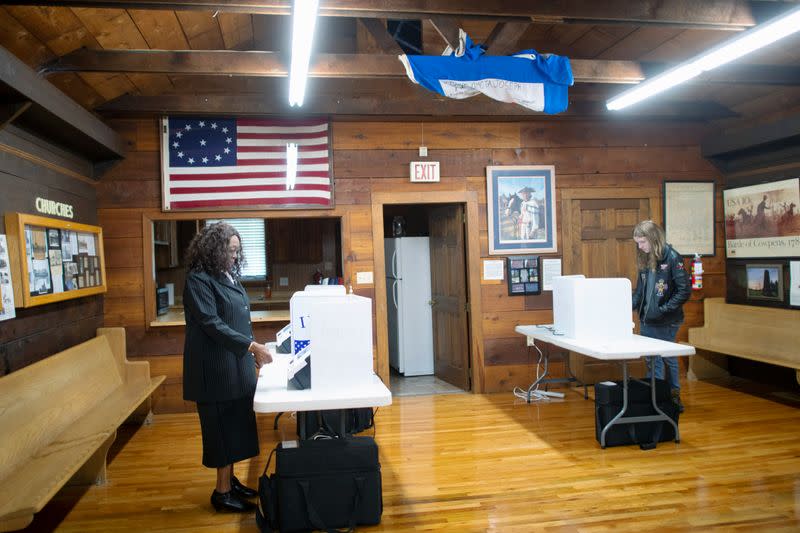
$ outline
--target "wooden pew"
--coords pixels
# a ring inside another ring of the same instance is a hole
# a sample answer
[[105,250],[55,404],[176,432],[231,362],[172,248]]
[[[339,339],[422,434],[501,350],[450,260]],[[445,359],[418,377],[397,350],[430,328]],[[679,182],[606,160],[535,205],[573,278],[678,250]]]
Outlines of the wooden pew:
[[[706,298],[704,302],[704,310],[705,322],[703,327],[688,329],[688,343],[698,349],[698,354],[690,358],[689,369],[689,379],[699,379],[719,377],[727,375],[727,362],[725,354],[792,368],[797,371],[797,379],[800,384],[800,311],[796,310],[729,304],[725,303],[724,298]],[[701,350],[714,353],[703,353]]]
[[0,531],[9,531],[26,527],[33,518],[64,484],[103,484],[106,480],[106,455],[120,425],[127,420],[150,421],[150,394],[164,380],[164,376],[150,378],[148,362],[129,362],[126,358],[125,328],[99,328],[95,338],[0,378]]

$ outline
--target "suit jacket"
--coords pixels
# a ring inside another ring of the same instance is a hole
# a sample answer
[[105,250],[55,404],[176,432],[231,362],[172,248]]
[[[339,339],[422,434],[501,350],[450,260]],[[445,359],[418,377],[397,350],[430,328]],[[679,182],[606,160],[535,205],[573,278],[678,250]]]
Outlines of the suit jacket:
[[187,274],[183,297],[186,324],[183,369],[183,391],[185,400],[200,402],[225,401],[254,396],[257,378],[254,356],[247,350],[253,339],[249,302],[246,292],[239,282],[231,282],[224,273],[214,276],[202,271],[193,271]]

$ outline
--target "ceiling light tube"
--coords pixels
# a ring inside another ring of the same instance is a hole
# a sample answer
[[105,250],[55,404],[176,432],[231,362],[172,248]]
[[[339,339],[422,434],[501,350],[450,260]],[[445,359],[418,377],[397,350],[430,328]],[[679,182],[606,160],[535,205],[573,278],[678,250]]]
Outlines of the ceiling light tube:
[[782,15],[749,30],[705,53],[701,54],[666,72],[647,80],[609,100],[606,105],[609,110],[618,110],[634,104],[695,77],[704,72],[738,59],[743,56],[800,30],[800,8],[795,8]]
[[292,43],[289,89],[289,105],[301,107],[303,103],[308,71],[319,2],[315,0],[294,0],[293,12]]
[[290,143],[286,145],[286,190],[293,190],[296,182],[297,169],[298,147],[297,143]]

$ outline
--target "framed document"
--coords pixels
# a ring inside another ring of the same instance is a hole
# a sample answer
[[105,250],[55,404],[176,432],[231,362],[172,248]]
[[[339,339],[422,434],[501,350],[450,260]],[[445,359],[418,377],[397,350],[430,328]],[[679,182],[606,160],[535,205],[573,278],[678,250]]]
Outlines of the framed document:
[[713,181],[690,182],[682,181],[664,181],[664,225],[667,241],[680,253],[685,256],[691,256],[697,253],[703,256],[715,256],[715,216],[714,212],[715,200],[715,185]]

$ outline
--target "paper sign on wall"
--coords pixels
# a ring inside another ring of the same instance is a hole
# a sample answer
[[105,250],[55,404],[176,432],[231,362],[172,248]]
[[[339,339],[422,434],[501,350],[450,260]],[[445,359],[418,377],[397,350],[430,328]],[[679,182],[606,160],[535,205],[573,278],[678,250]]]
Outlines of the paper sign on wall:
[[0,321],[15,318],[15,313],[14,296],[10,268],[7,240],[5,235],[0,235]]

